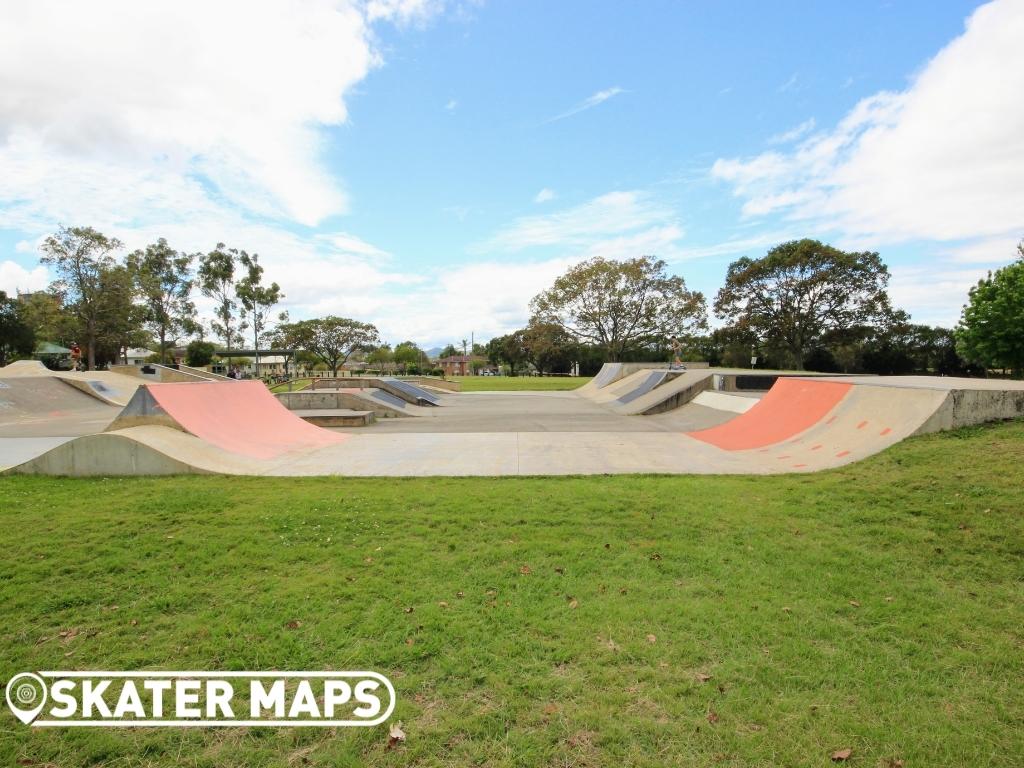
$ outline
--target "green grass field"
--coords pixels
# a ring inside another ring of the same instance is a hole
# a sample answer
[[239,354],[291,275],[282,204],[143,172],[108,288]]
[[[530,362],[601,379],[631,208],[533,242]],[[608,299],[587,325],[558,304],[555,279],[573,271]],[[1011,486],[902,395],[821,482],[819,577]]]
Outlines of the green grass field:
[[498,376],[467,376],[465,377],[449,377],[453,380],[461,383],[461,391],[465,392],[488,391],[557,391],[574,390],[591,381],[592,377],[520,377]]
[[272,393],[278,393],[294,391],[301,391],[309,387],[312,383],[312,379],[304,378],[296,379],[286,383],[276,385],[269,387]]
[[392,678],[399,692],[396,714],[409,738],[388,751],[386,725],[372,729],[34,730],[0,715],[0,764],[29,766],[828,766],[832,752],[849,747],[853,766],[1018,766],[1024,749],[1024,516],[1024,422],[913,439],[867,461],[825,474],[765,477],[603,477],[543,479],[285,479],[197,477],[154,479],[1,478],[0,675],[43,669],[374,669]]

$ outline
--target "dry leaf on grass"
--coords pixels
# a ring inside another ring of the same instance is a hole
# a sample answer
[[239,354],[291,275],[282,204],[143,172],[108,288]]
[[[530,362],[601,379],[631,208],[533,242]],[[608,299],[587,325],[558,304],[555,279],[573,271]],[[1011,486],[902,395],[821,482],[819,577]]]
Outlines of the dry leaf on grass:
[[657,641],[657,637],[653,634],[648,634],[646,637],[647,642],[651,644],[655,644]]
[[710,724],[716,724],[719,720],[719,715],[713,711],[709,711],[708,716],[707,714],[707,719]]
[[532,572],[531,568],[528,565],[524,564],[519,569],[520,574],[525,575],[530,575]]
[[696,678],[699,682],[703,683],[708,681],[712,679],[711,675],[704,673],[697,673]]
[[302,627],[302,622],[299,620],[291,620],[285,624],[285,627],[289,629],[296,629]]
[[852,753],[852,749],[846,748],[833,752],[830,757],[832,761],[837,762],[841,762],[845,761],[851,757]]
[[401,726],[401,722],[389,726],[389,737],[385,749],[393,749],[397,744],[406,740],[406,735]]

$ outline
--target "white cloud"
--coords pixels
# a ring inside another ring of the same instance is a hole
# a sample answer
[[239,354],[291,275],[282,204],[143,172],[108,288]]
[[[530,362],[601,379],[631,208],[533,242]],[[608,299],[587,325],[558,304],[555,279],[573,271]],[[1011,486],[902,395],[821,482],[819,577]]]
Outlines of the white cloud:
[[23,293],[45,289],[49,283],[48,272],[45,267],[39,266],[31,270],[26,269],[15,262],[8,260],[0,262],[0,291],[4,291],[10,296],[14,296],[19,292]]
[[[421,16],[433,2],[373,2],[363,7],[347,0],[292,0],[262,4],[234,0],[212,3],[190,0],[144,3],[114,0],[98,4],[59,0],[0,4],[0,160],[6,170],[0,191],[0,205],[15,203],[21,215],[46,213],[51,194],[84,202],[97,190],[105,201],[119,197],[121,216],[135,216],[135,196],[157,203],[184,195],[205,205],[226,205],[310,224],[346,209],[346,194],[319,163],[323,129],[347,121],[346,94],[380,61],[367,22],[379,19],[407,20]],[[134,181],[131,187],[113,190],[114,179]]]
[[986,269],[925,266],[895,266],[890,269],[891,277],[889,293],[896,307],[913,307],[913,322],[952,328],[957,324],[962,307],[966,302],[970,288],[988,273]]
[[1001,265],[1018,257],[1017,247],[1023,238],[1019,235],[1014,234],[1005,236],[982,239],[952,248],[944,253],[951,262],[962,264],[986,264],[992,266]]
[[768,139],[768,144],[786,144],[791,143],[803,137],[814,129],[816,123],[815,119],[811,117],[793,128],[787,131],[774,135]]
[[551,214],[521,217],[486,241],[474,245],[472,250],[478,253],[501,252],[516,252],[526,248],[556,246],[577,251],[593,246],[609,239],[637,233],[655,227],[674,226],[678,236],[682,236],[673,210],[650,199],[647,194],[637,191],[616,191],[594,198],[586,203]]
[[422,22],[439,13],[443,5],[442,0],[369,0],[365,3],[366,17],[370,22],[385,21],[407,24],[413,22]]
[[553,200],[557,197],[556,193],[552,190],[548,188],[542,188],[534,198],[534,202],[539,204]]
[[549,123],[561,120],[597,106],[618,95],[625,92],[623,88],[616,86],[595,93],[577,104],[568,110],[549,119],[544,122]]
[[449,112],[453,111],[457,108],[458,104],[457,100],[451,98],[445,105],[445,110],[449,111]]
[[904,92],[882,92],[861,101],[832,131],[811,136],[790,152],[768,152],[750,159],[718,159],[711,174],[732,184],[747,216],[777,214],[819,226],[826,225],[850,236],[868,238],[876,243],[912,240],[956,240],[1024,233],[1024,186],[1019,181],[1024,162],[1024,80],[1024,5],[1014,0],[998,0],[978,9],[967,21],[965,32],[942,49],[916,76]]

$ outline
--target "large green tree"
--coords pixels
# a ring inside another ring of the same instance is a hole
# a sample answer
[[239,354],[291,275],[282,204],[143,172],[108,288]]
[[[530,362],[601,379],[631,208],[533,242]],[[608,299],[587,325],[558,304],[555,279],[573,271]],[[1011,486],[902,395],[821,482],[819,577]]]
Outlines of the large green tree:
[[1019,258],[1011,264],[991,273],[970,290],[968,303],[964,307],[956,334],[958,350],[968,360],[988,368],[1009,368],[1016,377],[1024,376],[1024,241],[1018,247]]
[[418,369],[427,359],[425,352],[421,349],[413,341],[404,341],[395,346],[392,356],[395,364],[402,366],[403,372],[408,373],[413,369]]
[[6,365],[11,356],[27,356],[33,352],[35,345],[35,335],[32,328],[25,319],[22,304],[16,299],[9,298],[4,291],[0,291],[0,366]]
[[199,257],[197,273],[198,283],[201,293],[215,302],[214,313],[215,319],[211,324],[214,334],[223,339],[225,349],[231,350],[233,346],[242,342],[241,332],[247,327],[236,318],[235,268],[241,253],[236,249],[226,247],[224,243],[218,243],[214,250]]
[[523,332],[523,342],[528,360],[542,373],[567,373],[571,369],[577,346],[573,337],[558,324],[541,322],[534,319]]
[[508,366],[510,375],[515,376],[517,370],[528,362],[528,351],[525,344],[523,329],[512,333],[491,339],[487,344],[485,350],[488,361],[495,365],[504,364]]
[[536,296],[530,303],[531,312],[538,322],[558,325],[579,341],[601,345],[610,361],[620,360],[626,348],[652,345],[672,336],[684,336],[706,327],[705,299],[701,293],[688,290],[682,277],[668,275],[665,262],[648,256],[622,261],[595,258],[572,267],[555,281],[551,288]]
[[63,307],[74,319],[79,342],[84,346],[88,370],[95,370],[98,346],[111,335],[111,324],[126,315],[124,291],[109,291],[112,284],[120,284],[120,277],[113,273],[119,265],[113,255],[122,248],[122,243],[115,238],[109,238],[90,227],[61,227],[58,232],[46,238],[41,247],[42,255],[40,261],[53,269],[57,277],[50,289],[59,296]]
[[278,328],[278,333],[287,346],[299,347],[313,353],[331,369],[333,376],[337,377],[338,370],[354,352],[361,350],[368,351],[381,342],[376,326],[347,318],[329,316],[324,318],[305,320],[283,325]]
[[158,342],[160,362],[167,362],[167,349],[177,344],[178,340],[182,335],[192,333],[197,329],[195,304],[190,300],[193,283],[191,267],[195,255],[174,251],[163,237],[156,242],[129,255],[128,264],[134,276],[139,294],[146,309],[145,320]]
[[890,303],[886,290],[889,278],[888,270],[876,252],[844,252],[816,240],[804,239],[781,244],[759,259],[743,257],[729,266],[724,286],[719,290],[714,307],[716,314],[741,330],[751,332],[762,344],[781,347],[787,352],[794,367],[803,370],[807,353],[817,345],[825,334],[847,328],[885,322],[890,313]]
[[366,358],[366,362],[369,366],[377,369],[383,371],[391,366],[394,363],[393,352],[390,345],[385,343],[378,346],[369,352]]
[[[244,251],[238,251],[238,259],[246,274],[235,284],[235,293],[241,304],[253,336],[257,375],[259,375],[259,346],[270,321],[270,311],[284,296],[278,284],[274,281],[268,285],[263,284],[264,268],[259,262],[258,253],[250,255]],[[287,314],[280,314],[279,319],[283,323]]]

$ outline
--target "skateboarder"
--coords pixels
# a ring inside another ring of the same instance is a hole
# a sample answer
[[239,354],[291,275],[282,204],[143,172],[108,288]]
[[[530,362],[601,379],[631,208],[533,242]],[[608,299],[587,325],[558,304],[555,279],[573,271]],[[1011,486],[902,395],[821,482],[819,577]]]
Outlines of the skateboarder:
[[675,336],[670,337],[670,344],[673,355],[673,361],[670,365],[670,370],[686,370],[681,360],[681,344]]

